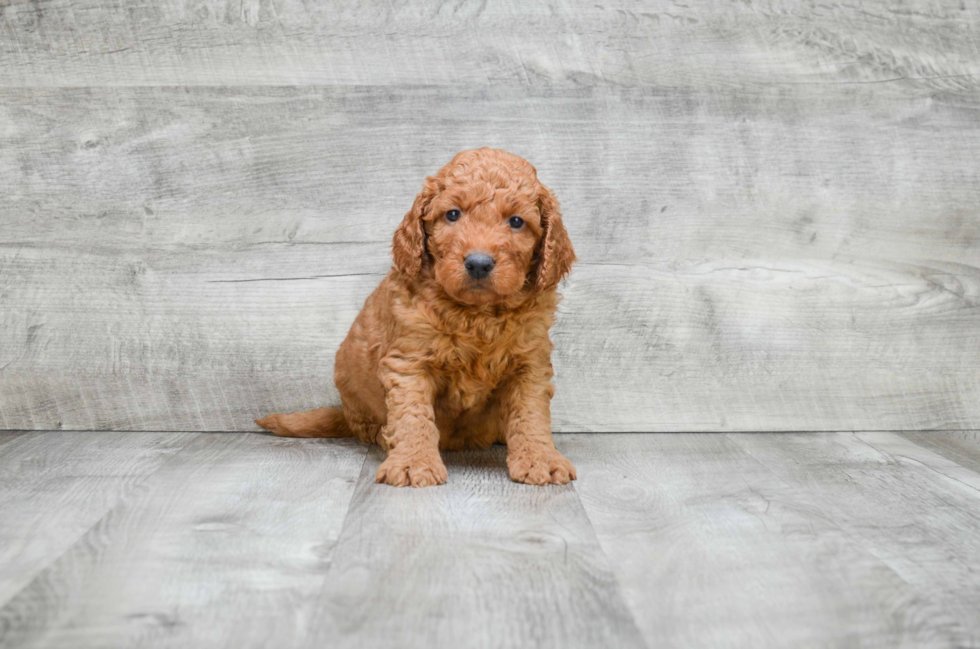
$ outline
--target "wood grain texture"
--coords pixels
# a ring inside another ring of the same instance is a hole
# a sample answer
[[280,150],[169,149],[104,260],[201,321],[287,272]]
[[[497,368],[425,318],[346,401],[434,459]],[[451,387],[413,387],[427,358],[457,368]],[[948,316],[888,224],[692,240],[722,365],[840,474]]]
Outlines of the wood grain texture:
[[[649,647],[690,647],[822,647],[973,646],[972,621],[954,618],[932,595],[938,584],[914,586],[836,519],[839,512],[811,493],[826,486],[818,481],[805,485],[783,479],[722,435],[633,435],[562,435],[560,449],[577,465],[580,477],[575,486]],[[872,494],[881,472],[869,471],[859,489],[867,507],[893,500],[885,495],[879,500]],[[882,509],[881,518],[904,526],[916,504]],[[750,438],[754,444],[779,446],[786,435],[762,434]],[[956,557],[960,564],[972,556],[967,550]],[[958,531],[961,543],[969,543],[963,530]],[[896,479],[917,480],[911,472]]]
[[742,87],[788,83],[877,83],[904,80],[934,88],[976,87],[980,76],[975,36],[980,29],[980,8],[974,0],[913,1],[881,6],[841,3],[809,3],[796,0],[754,0],[735,4],[714,0],[708,2],[556,0],[498,3],[451,1],[333,2],[172,0],[150,3],[56,0],[29,2],[15,0],[0,6],[0,86],[226,85],[334,85],[467,84]]
[[980,537],[975,533],[980,525],[980,474],[892,433],[861,433],[832,435],[768,436],[732,434],[728,437],[790,485],[805,491],[818,508],[839,525],[847,534],[886,564],[921,596],[956,621],[966,633],[955,646],[980,646],[980,601],[976,557],[980,556]]
[[546,88],[222,88],[8,89],[0,91],[0,300],[0,427],[162,430],[242,430],[258,414],[334,403],[332,357],[361,303],[390,265],[387,241],[424,178],[460,149],[486,144],[510,149],[530,159],[562,200],[568,226],[581,260],[568,283],[554,335],[558,390],[553,413],[558,431],[683,430],[971,429],[980,422],[980,224],[975,207],[980,203],[980,94],[971,89],[924,90],[888,83],[752,89]]
[[365,463],[314,619],[324,621],[310,633],[306,646],[360,647],[386,646],[413,647],[644,647],[572,485],[539,488],[514,483],[507,477],[504,448],[498,446],[486,451],[444,454],[450,476],[445,486],[425,489],[398,489],[374,483],[374,475],[384,455],[374,447]]
[[[123,500],[103,519],[0,609],[0,647],[247,647],[294,646],[317,621],[308,614],[322,586],[367,447],[351,440],[287,440],[259,434],[200,434],[144,483],[140,491]],[[115,434],[120,443],[130,434]],[[44,529],[53,530],[50,519]]]
[[138,433],[124,435],[102,432],[7,434],[0,436],[0,607],[7,602],[81,537],[121,501],[133,495],[150,475],[190,441],[194,434]]
[[25,435],[29,434],[30,431],[0,431],[0,446],[13,441],[14,440]]
[[902,437],[977,473],[980,473],[980,431],[975,430],[971,431],[951,431],[939,433],[932,431],[914,431],[897,433]]
[[[882,647],[980,647],[975,567],[980,513],[980,472],[892,433],[563,435],[557,445],[580,469],[574,485],[539,488],[509,482],[502,448],[445,455],[451,476],[444,487],[416,490],[374,485],[373,477],[382,453],[350,440],[290,440],[255,434],[99,432],[0,434],[0,560],[0,647],[415,647]],[[962,445],[960,455],[980,461],[980,450]],[[962,438],[959,433],[930,433],[933,437]],[[13,546],[27,540],[35,554]]]

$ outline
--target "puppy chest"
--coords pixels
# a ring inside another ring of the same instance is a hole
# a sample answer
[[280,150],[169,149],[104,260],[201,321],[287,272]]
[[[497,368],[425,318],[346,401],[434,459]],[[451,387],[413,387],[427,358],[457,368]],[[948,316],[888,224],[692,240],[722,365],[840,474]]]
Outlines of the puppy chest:
[[507,346],[488,346],[479,347],[458,342],[454,345],[447,346],[433,369],[441,378],[441,395],[449,402],[463,410],[475,407],[486,401],[490,394],[513,373],[518,364],[513,349]]

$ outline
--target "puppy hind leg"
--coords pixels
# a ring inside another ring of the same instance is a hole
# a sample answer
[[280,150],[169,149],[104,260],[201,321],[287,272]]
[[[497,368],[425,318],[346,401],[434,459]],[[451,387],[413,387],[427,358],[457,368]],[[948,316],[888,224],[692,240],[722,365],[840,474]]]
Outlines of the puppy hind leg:
[[315,437],[337,438],[354,436],[354,432],[350,429],[341,407],[331,407],[299,412],[271,414],[255,420],[255,423],[279,436],[308,438]]

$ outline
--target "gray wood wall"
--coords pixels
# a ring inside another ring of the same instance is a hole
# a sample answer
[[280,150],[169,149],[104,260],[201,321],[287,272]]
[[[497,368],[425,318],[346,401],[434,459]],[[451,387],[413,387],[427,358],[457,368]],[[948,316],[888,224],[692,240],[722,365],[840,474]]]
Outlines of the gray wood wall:
[[555,331],[557,384],[556,431],[858,430],[980,428],[980,3],[957,0],[884,3],[559,1],[529,2],[126,2],[0,2],[0,429],[250,430],[255,415],[333,403],[333,354],[362,302],[389,267],[389,237],[424,179],[460,149],[489,144],[526,156],[559,196],[581,261],[564,287],[565,298]]

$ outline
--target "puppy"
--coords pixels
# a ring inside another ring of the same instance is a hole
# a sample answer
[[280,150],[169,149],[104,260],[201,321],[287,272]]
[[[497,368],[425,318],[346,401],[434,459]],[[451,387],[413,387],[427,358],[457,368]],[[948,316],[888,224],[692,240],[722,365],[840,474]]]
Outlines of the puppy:
[[536,168],[520,157],[501,150],[485,148],[460,152],[434,176],[428,178],[393,236],[393,268],[366,302],[336,355],[335,380],[343,406],[267,416],[255,422],[278,435],[294,437],[353,437],[379,445],[388,453],[375,478],[390,485],[421,487],[446,483],[447,473],[439,449],[485,448],[495,443],[506,443],[509,474],[514,481],[537,485],[564,484],[576,478],[575,467],[554,447],[550,423],[550,401],[553,395],[550,329],[560,296],[555,289],[576,258],[553,193],[537,179]]

